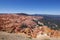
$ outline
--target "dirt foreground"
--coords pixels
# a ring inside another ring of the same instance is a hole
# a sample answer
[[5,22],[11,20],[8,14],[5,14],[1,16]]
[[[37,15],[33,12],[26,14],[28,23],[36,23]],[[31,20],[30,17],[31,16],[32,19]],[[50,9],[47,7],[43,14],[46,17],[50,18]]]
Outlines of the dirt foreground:
[[60,40],[60,38],[51,38],[47,37],[35,38],[26,38],[28,37],[24,34],[18,34],[12,33],[0,32],[0,40]]

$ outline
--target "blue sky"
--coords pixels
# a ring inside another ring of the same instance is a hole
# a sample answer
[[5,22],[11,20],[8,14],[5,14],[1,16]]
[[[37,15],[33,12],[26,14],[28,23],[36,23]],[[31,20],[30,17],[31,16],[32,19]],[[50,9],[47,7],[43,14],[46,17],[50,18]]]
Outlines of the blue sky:
[[49,14],[56,15],[60,15],[60,0],[0,0],[0,13],[22,13],[20,12],[31,14]]

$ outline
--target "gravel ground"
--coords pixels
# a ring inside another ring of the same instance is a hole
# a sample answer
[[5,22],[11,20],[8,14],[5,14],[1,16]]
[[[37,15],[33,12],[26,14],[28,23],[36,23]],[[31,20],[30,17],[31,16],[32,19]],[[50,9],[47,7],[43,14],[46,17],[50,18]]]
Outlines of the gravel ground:
[[27,36],[23,34],[18,34],[10,33],[12,34],[4,32],[0,32],[0,40],[60,40],[60,38],[45,38],[47,37],[43,38],[45,37],[40,38],[36,38],[30,39],[32,38],[27,38]]

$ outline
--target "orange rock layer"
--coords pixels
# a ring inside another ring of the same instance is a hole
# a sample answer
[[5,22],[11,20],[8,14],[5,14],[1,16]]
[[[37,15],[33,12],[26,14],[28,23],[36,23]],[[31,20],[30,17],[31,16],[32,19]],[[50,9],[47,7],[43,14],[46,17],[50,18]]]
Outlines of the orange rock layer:
[[[32,22],[33,18],[39,19],[43,19],[43,17],[39,16],[31,16],[21,15],[11,14],[7,14],[5,15],[0,15],[0,31],[3,31],[11,33],[22,33],[26,34],[30,37],[36,38],[38,34],[38,33],[42,35],[45,34],[46,34],[51,37],[60,37],[60,31],[56,30],[52,30],[46,26],[42,26],[36,27],[34,26],[37,25],[33,20]],[[24,24],[24,28],[23,26]]]

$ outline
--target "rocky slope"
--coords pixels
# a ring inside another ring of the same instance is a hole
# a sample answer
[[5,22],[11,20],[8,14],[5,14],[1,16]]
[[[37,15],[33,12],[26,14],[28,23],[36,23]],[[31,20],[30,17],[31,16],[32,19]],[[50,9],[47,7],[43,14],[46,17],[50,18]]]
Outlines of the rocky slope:
[[[16,14],[1,14],[0,17],[0,31],[2,31],[10,33],[18,33],[16,34],[21,33],[23,33],[27,35],[27,37],[34,38],[38,38],[44,35],[45,36],[49,37],[53,37],[57,38],[60,37],[60,31],[59,30],[55,30],[48,27],[50,26],[45,25],[44,20],[43,21],[44,17],[42,16],[35,16],[27,15],[23,14],[25,15],[18,14],[20,15]],[[47,23],[52,24],[50,22]],[[56,25],[55,24],[55,26],[56,26]],[[54,26],[53,25],[53,27],[54,27]]]

